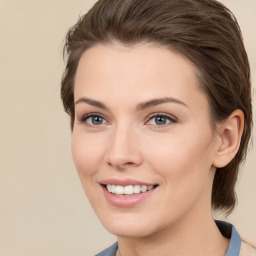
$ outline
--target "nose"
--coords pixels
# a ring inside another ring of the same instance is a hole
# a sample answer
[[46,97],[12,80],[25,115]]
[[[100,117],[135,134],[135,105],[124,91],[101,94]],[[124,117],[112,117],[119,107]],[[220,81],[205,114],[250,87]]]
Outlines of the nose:
[[112,131],[109,141],[109,145],[106,150],[105,159],[106,163],[111,166],[118,170],[123,169],[130,167],[136,167],[140,166],[142,162],[142,158],[140,150],[140,145],[139,141],[138,136],[135,131],[128,127],[116,127],[116,129]]

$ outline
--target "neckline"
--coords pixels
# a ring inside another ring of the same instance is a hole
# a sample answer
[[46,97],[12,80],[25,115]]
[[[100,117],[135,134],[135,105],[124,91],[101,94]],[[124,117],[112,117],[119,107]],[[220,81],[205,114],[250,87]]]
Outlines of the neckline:
[[214,220],[216,224],[223,236],[230,239],[229,245],[227,250],[225,256],[239,256],[240,251],[241,247],[241,238],[238,232],[235,227],[231,224],[227,222],[218,220]]
[[[231,224],[227,222],[218,220],[215,220],[215,222],[218,228],[224,237],[230,239],[229,245],[227,250],[225,256],[239,256],[241,245],[241,238],[238,232],[235,227]],[[115,256],[118,249],[118,242],[115,242],[114,244],[100,253],[95,256]]]

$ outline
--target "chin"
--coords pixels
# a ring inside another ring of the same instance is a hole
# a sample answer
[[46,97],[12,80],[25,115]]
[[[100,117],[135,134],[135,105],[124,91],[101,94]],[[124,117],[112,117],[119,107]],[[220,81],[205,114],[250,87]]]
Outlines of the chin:
[[150,220],[147,218],[140,216],[125,216],[126,214],[122,215],[124,216],[116,216],[112,218],[105,218],[106,216],[102,218],[100,217],[101,222],[108,232],[109,232],[114,235],[119,237],[134,238],[144,238],[149,236],[155,233],[161,229],[161,223],[157,223],[152,220],[153,219]]
[[150,230],[148,226],[146,227],[132,225],[126,224],[128,225],[116,226],[117,225],[105,226],[105,227],[108,231],[109,232],[114,235],[119,237],[134,238],[142,238],[147,237],[155,233],[154,230]]

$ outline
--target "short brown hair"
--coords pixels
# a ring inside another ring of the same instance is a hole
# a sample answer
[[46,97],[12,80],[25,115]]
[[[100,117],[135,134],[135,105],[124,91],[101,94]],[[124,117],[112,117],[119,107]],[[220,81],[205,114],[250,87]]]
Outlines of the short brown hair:
[[245,116],[245,125],[239,150],[233,160],[226,166],[217,170],[214,179],[212,194],[212,205],[214,209],[224,210],[228,213],[232,211],[236,203],[235,184],[237,179],[239,167],[246,155],[248,144],[250,139],[252,124],[251,88],[250,75],[250,69],[239,26],[233,14],[222,4],[214,0],[99,0],[88,13],[81,17],[78,21],[69,31],[67,35],[64,50],[68,57],[65,71],[62,78],[61,95],[65,111],[71,116],[71,129],[74,122],[74,79],[79,61],[84,51],[97,44],[108,44],[116,40],[126,45],[130,45],[142,42],[148,42],[163,46],[175,51],[191,60],[196,66],[200,86],[206,94],[210,103],[211,117],[213,124],[224,120],[236,109],[241,109]]

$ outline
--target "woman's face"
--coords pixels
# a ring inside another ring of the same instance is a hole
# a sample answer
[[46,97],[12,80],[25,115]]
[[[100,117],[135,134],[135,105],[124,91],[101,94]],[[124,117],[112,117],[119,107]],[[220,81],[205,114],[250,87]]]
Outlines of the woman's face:
[[219,145],[219,138],[213,131],[210,125],[209,108],[207,97],[199,88],[193,65],[189,60],[176,53],[164,48],[144,44],[127,47],[117,43],[109,45],[99,45],[88,50],[83,55],[79,64],[75,80],[74,98],[75,102],[75,120],[72,138],[72,151],[75,164],[84,189],[91,204],[102,223],[112,233],[120,236],[131,237],[144,237],[169,228],[188,219],[209,215],[211,210],[211,190],[215,169],[212,164]]

